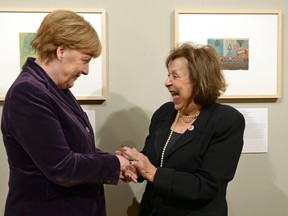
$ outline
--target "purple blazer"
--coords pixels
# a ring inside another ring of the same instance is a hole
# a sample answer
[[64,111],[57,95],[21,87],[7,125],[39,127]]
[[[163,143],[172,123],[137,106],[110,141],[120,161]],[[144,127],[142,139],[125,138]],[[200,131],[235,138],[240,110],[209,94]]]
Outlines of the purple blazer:
[[7,92],[3,108],[1,127],[4,142],[8,158],[10,172],[9,189],[4,216],[102,216],[106,215],[103,184],[117,184],[119,180],[120,164],[116,156],[102,151],[96,148],[94,139],[93,130],[87,116],[80,107],[70,90],[60,90],[41,67],[36,64],[32,58],[28,58],[21,73]]

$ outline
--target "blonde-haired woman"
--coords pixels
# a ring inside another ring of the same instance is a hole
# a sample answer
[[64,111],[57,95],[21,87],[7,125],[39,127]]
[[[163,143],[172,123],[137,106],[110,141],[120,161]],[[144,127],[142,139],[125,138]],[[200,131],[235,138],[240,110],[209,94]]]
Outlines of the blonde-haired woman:
[[45,17],[38,30],[35,39],[30,43],[37,54],[37,59],[29,57],[23,67],[22,71],[6,94],[3,110],[1,126],[10,169],[9,189],[4,216],[106,216],[103,184],[117,184],[121,173],[129,162],[121,156],[107,153],[95,148],[93,130],[88,118],[69,89],[73,86],[76,79],[82,75],[88,75],[90,60],[99,56],[101,52],[101,44],[96,31],[83,17],[71,11],[63,10],[57,10],[50,13]]

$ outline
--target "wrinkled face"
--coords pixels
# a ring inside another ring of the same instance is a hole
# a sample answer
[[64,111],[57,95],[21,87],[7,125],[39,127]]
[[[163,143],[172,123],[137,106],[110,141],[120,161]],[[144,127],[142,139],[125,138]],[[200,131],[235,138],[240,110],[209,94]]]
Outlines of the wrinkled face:
[[89,72],[89,63],[92,57],[89,55],[82,52],[81,51],[67,48],[66,48],[61,51],[60,62],[60,66],[59,75],[57,79],[58,81],[57,83],[59,88],[64,89],[70,88],[74,85],[74,81],[82,74],[87,75]]
[[168,68],[168,77],[165,83],[165,85],[170,93],[173,99],[175,109],[179,111],[184,111],[185,107],[186,109],[187,104],[191,98],[192,90],[192,85],[189,76],[189,71],[187,65],[188,63],[186,59],[182,57],[173,60],[169,63]]

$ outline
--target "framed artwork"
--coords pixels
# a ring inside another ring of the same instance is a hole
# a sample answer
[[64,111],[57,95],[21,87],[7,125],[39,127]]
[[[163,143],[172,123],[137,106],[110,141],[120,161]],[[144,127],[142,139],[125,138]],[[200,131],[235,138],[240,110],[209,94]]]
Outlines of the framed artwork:
[[251,99],[255,98],[270,99],[276,99],[281,97],[281,62],[282,58],[281,54],[282,38],[282,15],[281,11],[268,11],[246,12],[236,11],[232,12],[218,11],[180,11],[176,10],[174,15],[175,21],[175,33],[174,37],[175,41],[175,47],[184,42],[189,42],[201,45],[210,45],[215,49],[220,58],[224,76],[228,85],[226,91],[219,99]]
[[[1,72],[0,87],[0,101],[5,101],[5,95],[10,86],[21,71],[21,68],[27,57],[34,55],[30,46],[30,42],[33,38],[44,17],[52,10],[25,10],[1,9],[0,7],[0,38],[2,42],[0,45]],[[78,101],[104,101],[106,98],[106,25],[105,10],[100,9],[75,10],[71,9],[84,17],[94,27],[97,32],[102,44],[102,52],[100,57],[91,60],[89,66],[89,74],[86,76],[83,75],[78,78],[71,90],[76,97]]]

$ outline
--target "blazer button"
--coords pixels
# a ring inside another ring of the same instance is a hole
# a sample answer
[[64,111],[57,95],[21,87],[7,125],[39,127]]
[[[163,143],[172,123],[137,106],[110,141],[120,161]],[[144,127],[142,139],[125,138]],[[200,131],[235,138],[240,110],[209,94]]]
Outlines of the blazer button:
[[86,128],[85,128],[88,133],[90,132],[90,130],[86,125]]
[[107,184],[111,184],[112,182],[111,178],[110,180],[109,178],[106,182]]

